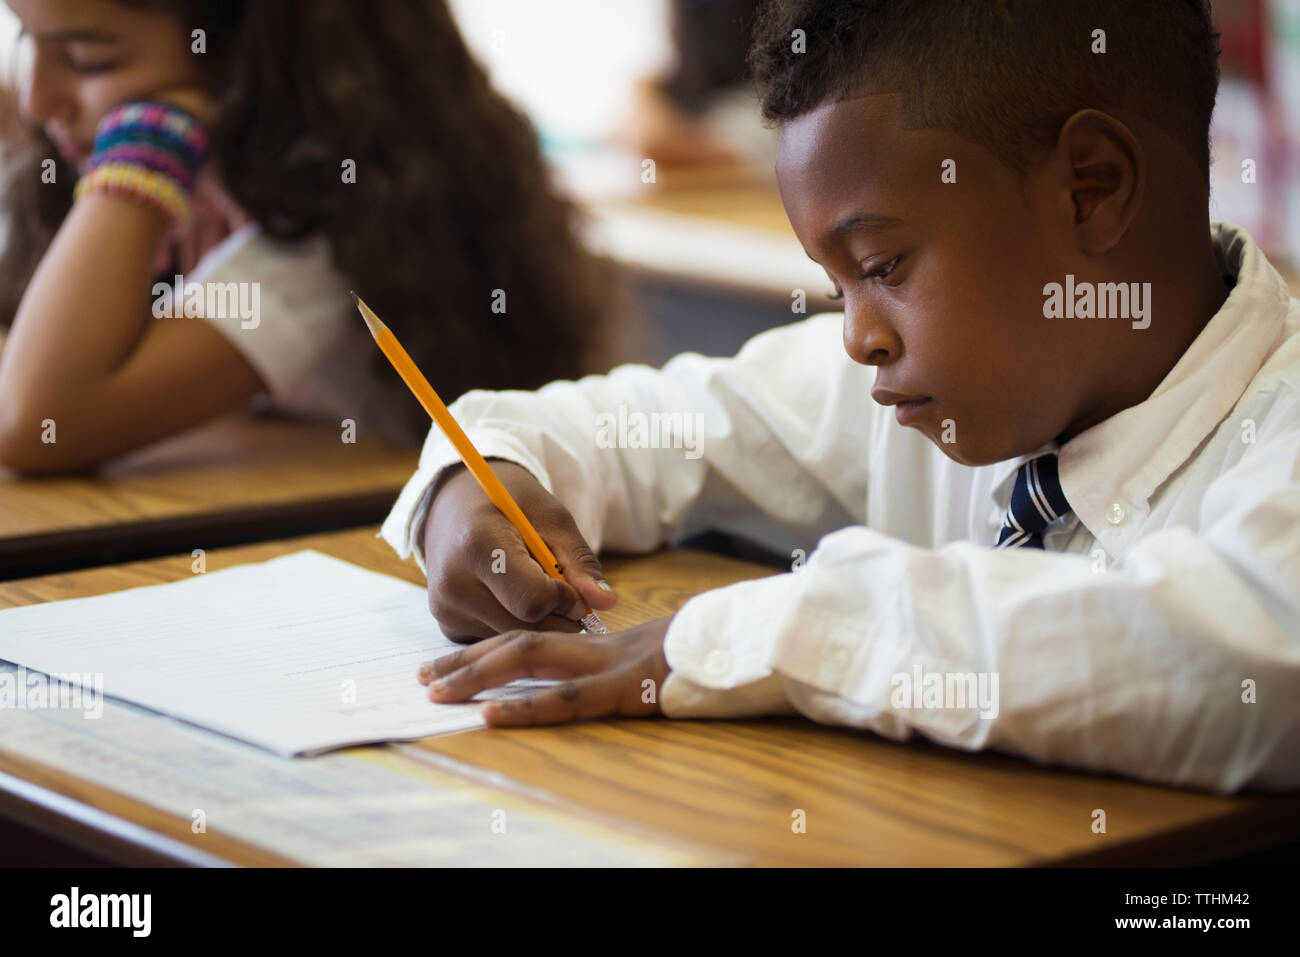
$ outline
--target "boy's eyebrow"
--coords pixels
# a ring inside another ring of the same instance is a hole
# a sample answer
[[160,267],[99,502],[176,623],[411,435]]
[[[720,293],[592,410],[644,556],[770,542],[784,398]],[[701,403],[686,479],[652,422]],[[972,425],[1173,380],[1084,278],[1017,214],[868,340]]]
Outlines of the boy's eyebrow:
[[880,214],[864,213],[850,215],[842,219],[831,228],[831,235],[840,236],[854,233],[875,231],[895,226],[902,225],[902,221],[897,218]]

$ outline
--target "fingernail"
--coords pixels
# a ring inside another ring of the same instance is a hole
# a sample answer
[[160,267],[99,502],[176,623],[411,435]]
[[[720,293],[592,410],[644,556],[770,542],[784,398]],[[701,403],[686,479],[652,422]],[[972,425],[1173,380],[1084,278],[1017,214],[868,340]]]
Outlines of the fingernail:
[[613,593],[613,588],[605,579],[597,579],[596,581],[597,587],[607,592]]

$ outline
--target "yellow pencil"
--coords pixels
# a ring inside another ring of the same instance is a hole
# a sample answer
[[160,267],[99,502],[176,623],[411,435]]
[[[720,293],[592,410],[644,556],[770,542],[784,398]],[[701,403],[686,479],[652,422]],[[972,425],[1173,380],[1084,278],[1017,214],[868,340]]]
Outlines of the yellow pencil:
[[[518,530],[531,554],[551,577],[563,580],[562,570],[554,555],[496,475],[465,434],[435,391],[390,330],[353,291],[352,296],[375,341],[408,387],[454,447],[463,462],[492,502]],[[609,634],[608,630],[593,609],[588,608],[580,622],[588,633]]]

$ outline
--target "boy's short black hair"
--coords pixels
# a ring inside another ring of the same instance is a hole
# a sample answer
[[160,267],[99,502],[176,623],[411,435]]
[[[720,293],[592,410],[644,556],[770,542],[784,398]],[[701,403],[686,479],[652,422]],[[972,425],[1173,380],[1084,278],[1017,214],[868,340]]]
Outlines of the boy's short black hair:
[[[948,129],[984,146],[1021,174],[1055,140],[1065,119],[1080,109],[1128,109],[1171,135],[1191,152],[1209,181],[1209,126],[1218,86],[1218,34],[1213,30],[1208,0],[769,0],[757,19],[749,63],[761,91],[764,118],[778,123],[800,116],[827,101],[864,93],[901,92],[907,127]],[[1093,53],[1095,30],[1104,30],[1105,53]]]

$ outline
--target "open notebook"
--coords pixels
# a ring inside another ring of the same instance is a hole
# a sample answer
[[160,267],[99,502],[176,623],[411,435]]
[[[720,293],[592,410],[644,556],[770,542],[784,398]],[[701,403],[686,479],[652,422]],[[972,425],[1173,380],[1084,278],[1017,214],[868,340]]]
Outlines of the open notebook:
[[[434,705],[416,679],[418,665],[459,647],[443,635],[429,613],[423,588],[308,550],[267,561],[204,574],[178,582],[0,611],[0,658],[55,676],[102,676],[102,692],[288,756],[314,753],[355,744],[411,739],[483,725],[476,704]],[[527,681],[482,694],[478,698],[506,696],[548,682]]]

